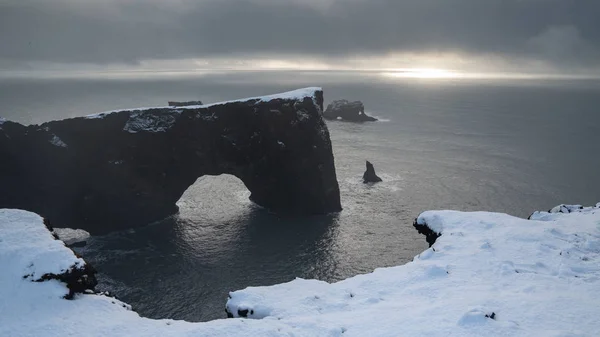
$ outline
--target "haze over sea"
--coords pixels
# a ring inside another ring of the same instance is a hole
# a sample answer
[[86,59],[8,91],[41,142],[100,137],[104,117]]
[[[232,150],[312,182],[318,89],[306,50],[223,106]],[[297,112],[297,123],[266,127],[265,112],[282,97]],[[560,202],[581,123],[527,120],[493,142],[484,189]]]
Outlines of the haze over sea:
[[[335,121],[329,123],[344,209],[340,214],[294,218],[272,214],[249,203],[247,190],[241,181],[232,176],[202,177],[188,189],[179,202],[180,214],[148,226],[95,237],[77,251],[99,270],[100,289],[114,292],[143,316],[201,321],[225,317],[223,309],[228,292],[252,285],[267,285],[289,281],[296,277],[335,281],[382,267],[405,264],[428,245],[412,226],[412,221],[422,211],[431,209],[482,210],[503,212],[522,217],[563,202],[591,205],[600,200],[600,80],[536,79],[445,79],[386,76],[368,72],[247,72],[171,73],[121,73],[33,78],[22,76],[0,78],[0,117],[28,124],[122,108],[165,106],[168,100],[201,100],[206,103],[281,92],[307,86],[323,86],[326,104],[335,99],[362,100],[368,114],[379,117],[381,122],[358,124]],[[371,161],[384,182],[373,186],[361,184],[365,160]]]

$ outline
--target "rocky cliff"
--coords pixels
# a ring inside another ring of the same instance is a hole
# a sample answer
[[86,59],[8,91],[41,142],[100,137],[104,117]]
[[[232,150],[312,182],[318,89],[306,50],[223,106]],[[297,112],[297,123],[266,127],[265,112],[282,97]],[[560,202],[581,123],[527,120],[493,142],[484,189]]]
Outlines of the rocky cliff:
[[242,180],[251,193],[251,201],[277,212],[308,214],[324,213],[342,210],[329,132],[322,118],[323,93],[320,88],[308,88],[282,94],[200,106],[154,108],[118,111],[27,126],[0,119],[0,207],[27,209],[41,214],[58,227],[72,226],[96,233],[144,224],[161,219],[178,211],[176,203],[186,189],[202,175],[232,174]]

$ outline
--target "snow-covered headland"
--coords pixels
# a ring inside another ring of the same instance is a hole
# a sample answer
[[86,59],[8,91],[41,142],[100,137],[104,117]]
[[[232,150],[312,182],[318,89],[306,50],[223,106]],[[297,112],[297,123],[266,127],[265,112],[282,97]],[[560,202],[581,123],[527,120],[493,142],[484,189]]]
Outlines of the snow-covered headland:
[[433,245],[406,265],[380,269],[335,283],[299,279],[279,285],[249,288],[231,293],[226,308],[231,316],[248,318],[226,319],[203,323],[166,320],[153,320],[140,317],[125,304],[111,297],[83,292],[75,294],[72,301],[63,298],[70,293],[65,283],[43,275],[60,275],[70,270],[85,268],[85,262],[52,236],[40,217],[32,213],[18,210],[0,210],[0,300],[0,336],[63,336],[76,335],[99,336],[440,336],[596,336],[600,328],[600,204],[593,207],[559,205],[548,212],[534,212],[528,220],[504,214],[485,212],[427,211],[417,217],[415,226],[430,237]]
[[26,209],[41,214],[57,227],[75,227],[97,234],[139,226],[161,220],[178,212],[177,202],[185,191],[199,178],[206,175],[232,174],[245,183],[253,203],[277,213],[311,215],[341,211],[340,195],[330,135],[322,116],[323,92],[318,86],[275,94],[196,106],[127,109],[87,116],[52,121],[38,125],[26,125],[0,120],[0,184],[3,188],[0,194],[0,208]]

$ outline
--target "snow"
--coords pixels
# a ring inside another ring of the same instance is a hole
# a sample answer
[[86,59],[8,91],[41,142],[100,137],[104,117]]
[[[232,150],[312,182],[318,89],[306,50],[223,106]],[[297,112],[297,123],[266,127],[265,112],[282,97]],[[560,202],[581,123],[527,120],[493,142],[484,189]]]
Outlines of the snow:
[[138,107],[140,108],[130,109],[120,109],[91,114],[89,115],[84,116],[84,118],[89,119],[102,119],[111,114],[121,112],[123,111],[140,112],[153,109],[161,109],[164,107]]
[[55,240],[43,223],[43,219],[34,213],[18,210],[0,209],[0,265],[2,269],[0,276],[0,336],[42,336],[46,337],[73,336],[157,336],[263,336],[302,335],[302,329],[277,322],[246,320],[219,320],[206,323],[193,323],[171,320],[154,320],[141,317],[121,301],[103,295],[89,294],[80,294],[73,300],[67,300],[62,297],[69,292],[65,285],[56,280],[32,283],[46,273],[61,273],[75,265],[80,266],[85,262],[79,258],[59,240]]
[[[38,280],[45,274],[53,273],[58,274],[65,272],[73,266],[83,266],[84,262],[81,258],[77,258],[71,251],[65,248],[63,243],[54,239],[52,235],[45,226],[41,217],[33,213],[19,210],[10,210],[0,209],[0,255],[3,277],[10,275],[21,279],[27,275],[32,280]],[[6,287],[0,287],[0,298],[7,298],[10,289]]]
[[1,125],[7,121],[8,120],[2,117],[0,117],[0,125]]
[[600,204],[595,207],[582,208],[569,205],[570,213],[535,212],[534,220],[527,220],[504,214],[484,212],[428,211],[418,216],[418,222],[441,234],[433,246],[416,257],[411,263],[397,267],[377,269],[371,274],[361,275],[331,284],[321,281],[297,279],[287,283],[264,287],[252,287],[230,293],[227,309],[237,317],[244,313],[250,318],[274,319],[291,324],[309,324],[317,322],[329,326],[338,326],[346,330],[343,336],[492,336],[507,335],[530,336],[595,336],[600,329],[600,308],[597,304],[600,299]]
[[[277,94],[238,99],[207,104],[176,107],[179,109],[195,109],[204,108],[231,103],[254,101],[261,102],[268,102],[276,99],[289,100],[302,100],[307,97],[313,99],[314,104],[318,107],[314,98],[315,91],[322,91],[322,87],[309,87],[295,90]],[[124,111],[130,111],[139,112],[154,109],[172,109],[172,107],[149,107],[147,108],[125,109],[121,109],[103,112],[85,116],[85,118],[92,119],[101,119],[113,113]]]
[[58,147],[62,147],[66,148],[68,147],[67,144],[62,141],[58,136],[54,135],[53,135],[50,141],[51,144]]
[[254,97],[239,99],[208,104],[197,106],[191,106],[181,107],[188,109],[205,108],[217,105],[221,105],[231,103],[252,101],[256,99],[257,103],[261,102],[267,102],[278,99],[285,100],[302,100],[305,98],[314,98],[315,91],[322,91],[322,87],[308,87],[304,88],[295,90],[271,95]]
[[301,109],[296,112],[298,117],[298,120],[302,122],[306,120],[310,119],[310,115],[304,110]]
[[[44,273],[64,270],[74,264],[85,263],[59,241],[53,238],[36,214],[18,210],[0,210],[0,289],[0,336],[230,336],[542,336],[595,336],[600,329],[598,301],[600,297],[600,203],[593,207],[564,206],[550,212],[535,212],[529,220],[498,213],[483,212],[427,211],[418,216],[417,222],[441,234],[434,245],[403,266],[377,269],[373,273],[357,276],[332,284],[323,281],[298,279],[278,285],[248,288],[230,293],[226,306],[236,317],[243,313],[251,319],[239,318],[200,323],[142,318],[119,301],[102,295],[80,295],[70,301],[62,298],[67,289],[59,281],[30,282]],[[34,276],[29,279],[22,278],[30,273]]]
[[90,233],[86,231],[81,229],[61,228],[54,228],[53,232],[58,236],[60,240],[64,242],[67,245],[71,245],[75,243],[86,241],[90,237]]

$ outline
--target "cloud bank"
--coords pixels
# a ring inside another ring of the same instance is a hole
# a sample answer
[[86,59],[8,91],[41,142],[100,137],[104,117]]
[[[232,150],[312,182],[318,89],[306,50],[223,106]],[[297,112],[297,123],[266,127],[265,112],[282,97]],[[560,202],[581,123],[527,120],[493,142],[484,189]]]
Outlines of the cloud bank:
[[343,61],[351,67],[357,62],[380,66],[426,63],[435,64],[435,60],[447,65],[458,67],[467,60],[473,60],[479,67],[517,64],[525,67],[537,65],[563,70],[595,69],[600,67],[600,1],[530,0],[220,0],[178,0],[170,1],[148,0],[0,0],[0,67],[13,69],[25,64],[46,64],[138,65],[149,60],[201,60],[194,62],[243,61],[249,59],[287,60],[291,63],[309,60],[308,64],[338,64]]

